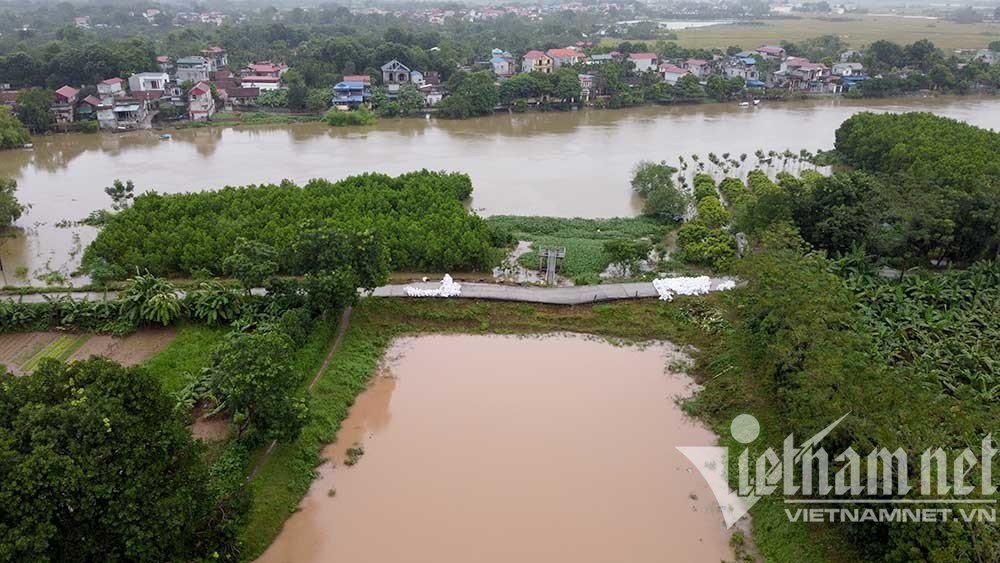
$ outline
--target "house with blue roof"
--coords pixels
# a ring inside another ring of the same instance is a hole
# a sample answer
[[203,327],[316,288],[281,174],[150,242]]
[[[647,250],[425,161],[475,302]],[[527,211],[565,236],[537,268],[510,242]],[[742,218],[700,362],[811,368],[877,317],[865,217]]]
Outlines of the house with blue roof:
[[500,49],[493,49],[491,53],[490,65],[495,76],[499,79],[505,79],[510,77],[516,72],[515,61],[513,55]]
[[369,103],[372,94],[370,83],[362,81],[352,81],[342,81],[334,86],[333,91],[332,106],[348,109],[352,109]]

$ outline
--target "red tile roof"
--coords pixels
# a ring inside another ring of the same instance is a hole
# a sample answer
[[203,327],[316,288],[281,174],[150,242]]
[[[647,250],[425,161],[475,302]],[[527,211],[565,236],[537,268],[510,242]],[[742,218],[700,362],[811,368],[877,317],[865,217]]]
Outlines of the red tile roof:
[[531,60],[537,59],[541,59],[549,55],[537,50],[531,50],[526,53],[523,58]]
[[229,97],[232,98],[255,98],[259,96],[260,92],[260,88],[230,88],[226,90]]
[[693,59],[688,59],[685,63],[685,64],[693,66],[702,66],[708,64],[707,61],[701,59],[697,59],[691,58]]
[[156,57],[156,62],[159,64],[166,64],[170,62],[171,60],[169,56],[163,55],[161,55]]
[[371,82],[371,75],[343,75],[343,81],[348,82],[352,82],[350,81],[369,83]]
[[670,63],[664,63],[659,65],[658,69],[660,73],[664,73],[669,72],[675,74],[681,74],[679,75],[690,74],[687,70]]
[[105,79],[100,83],[110,85],[118,83],[123,83],[124,81],[122,78],[118,77],[112,77],[114,78]]
[[278,82],[281,80],[277,77],[269,76],[261,76],[253,75],[251,76],[245,76],[240,79],[242,83],[251,82],[259,82],[263,83],[274,82]]
[[190,94],[195,96],[199,96],[206,93],[211,91],[209,85],[203,82],[199,82],[198,84],[193,87],[189,92]]
[[555,48],[547,50],[546,54],[553,58],[562,58],[581,57],[583,54],[576,50],[567,48]]
[[0,102],[12,104],[16,102],[16,100],[18,93],[17,91],[0,91]]
[[633,53],[629,55],[629,59],[636,60],[640,60],[657,59],[658,55],[654,53]]
[[766,45],[758,48],[756,51],[771,54],[779,54],[784,51],[783,47]]
[[79,92],[79,90],[68,85],[64,85],[58,89],[54,93],[55,95],[64,99],[68,99],[76,96]]
[[246,67],[250,70],[255,73],[273,73],[281,71],[283,67],[268,62],[263,63],[259,63],[251,64]]
[[101,104],[100,100],[96,96],[90,95],[82,100],[82,104],[83,103],[96,107],[100,106]]

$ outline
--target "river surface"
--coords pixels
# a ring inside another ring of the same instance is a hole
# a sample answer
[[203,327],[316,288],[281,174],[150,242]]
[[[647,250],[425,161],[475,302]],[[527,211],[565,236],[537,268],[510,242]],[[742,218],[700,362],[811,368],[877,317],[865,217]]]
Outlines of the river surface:
[[[392,346],[380,373],[354,404],[336,440],[323,454],[333,462],[324,464],[305,499],[259,562],[446,563],[536,561],[572,563],[730,560],[729,534],[708,486],[675,446],[714,446],[715,435],[682,413],[674,398],[691,394],[691,379],[668,368],[682,356],[667,343],[639,348],[579,336],[559,335],[536,337],[437,335],[400,339]],[[364,453],[354,466],[344,465],[347,448],[363,447]]]
[[[993,129],[1000,129],[1000,99],[972,97],[851,101],[843,99],[765,103],[747,110],[732,104],[645,107],[628,109],[499,115],[460,121],[429,119],[385,120],[370,128],[332,128],[320,123],[250,128],[206,128],[173,132],[173,140],[161,141],[155,131],[91,135],[60,135],[36,138],[34,150],[0,151],[0,175],[18,180],[18,197],[32,207],[17,223],[19,237],[2,241],[3,271],[11,283],[39,283],[34,279],[48,271],[71,272],[78,263],[82,248],[94,238],[96,230],[86,227],[57,228],[59,221],[77,221],[96,209],[109,207],[110,201],[103,191],[115,178],[133,180],[138,191],[183,192],[290,179],[299,182],[318,177],[337,179],[371,170],[395,174],[422,168],[468,172],[474,182],[473,208],[481,214],[522,214],[593,217],[634,216],[640,203],[629,190],[630,170],[642,159],[676,162],[678,155],[764,151],[832,148],[835,130],[845,118],[859,111],[929,111]],[[16,281],[12,275],[19,266],[28,269],[29,279]]]

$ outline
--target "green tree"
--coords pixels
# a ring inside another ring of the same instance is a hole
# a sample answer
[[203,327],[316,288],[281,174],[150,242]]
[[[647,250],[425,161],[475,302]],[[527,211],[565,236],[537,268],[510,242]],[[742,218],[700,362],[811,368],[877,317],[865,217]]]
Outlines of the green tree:
[[499,91],[493,80],[491,73],[484,71],[454,77],[449,83],[452,93],[438,104],[439,112],[443,117],[460,118],[491,114],[499,102]]
[[0,178],[0,228],[5,228],[11,226],[23,213],[26,207],[17,200],[15,193],[17,188],[17,183],[12,179],[4,179]]
[[678,170],[662,161],[658,163],[650,161],[640,161],[633,170],[633,174],[631,184],[633,191],[643,198],[648,197],[650,193],[661,188],[666,188],[675,189],[674,181],[673,177]]
[[294,346],[291,338],[279,330],[249,333],[233,332],[213,355],[213,388],[224,401],[227,409],[233,413],[233,419],[237,426],[237,437],[254,441],[274,439],[288,440],[295,439],[307,419],[308,409],[297,390],[299,383],[289,361]]
[[718,198],[714,196],[708,196],[699,200],[697,204],[697,220],[709,227],[714,228],[720,228],[726,225],[730,222],[730,214],[723,206]]
[[0,107],[0,150],[7,149],[19,148],[30,142],[30,135],[28,131],[18,118],[11,113],[10,108],[4,107]]
[[253,288],[262,287],[265,281],[279,272],[278,252],[270,245],[254,240],[249,240],[243,237],[238,237],[235,242],[234,250],[223,262],[224,271],[238,280],[248,292]]
[[226,523],[240,516],[237,511],[220,503],[210,490],[209,473],[188,430],[173,416],[173,402],[143,368],[126,369],[108,360],[96,359],[68,364],[46,359],[30,377],[0,376],[0,463],[4,477],[0,486],[0,561],[185,561],[210,559],[213,553],[233,555],[234,538],[226,532]]
[[33,133],[43,133],[48,131],[53,123],[53,117],[50,111],[50,107],[53,102],[53,95],[50,91],[39,88],[32,88],[20,91],[16,98],[17,118]]
[[114,179],[112,186],[106,187],[104,191],[112,200],[112,208],[119,211],[128,208],[134,197],[134,183],[130,180],[124,183],[118,179]]

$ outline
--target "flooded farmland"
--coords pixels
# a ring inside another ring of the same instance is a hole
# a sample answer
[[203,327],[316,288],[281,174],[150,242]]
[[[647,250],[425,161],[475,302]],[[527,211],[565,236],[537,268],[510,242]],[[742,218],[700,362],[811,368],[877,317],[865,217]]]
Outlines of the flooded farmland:
[[508,563],[512,561],[585,562],[718,561],[732,558],[727,530],[707,485],[674,446],[714,445],[714,434],[683,414],[674,399],[691,393],[691,379],[670,369],[682,356],[667,343],[635,348],[579,336],[555,335],[525,338],[497,336],[422,336],[397,340],[371,386],[356,401],[336,440],[324,453],[328,459],[297,513],[291,516],[277,540],[259,560],[266,563],[346,561],[365,562]]
[[423,168],[467,172],[474,183],[472,207],[482,215],[503,214],[603,217],[636,215],[640,204],[629,188],[629,172],[640,159],[677,161],[678,155],[717,153],[752,153],[756,150],[832,149],[835,129],[849,116],[860,111],[928,111],[989,128],[1000,128],[1000,98],[945,97],[925,99],[863,100],[830,99],[767,103],[746,110],[734,104],[641,107],[624,110],[599,110],[501,115],[467,120],[419,119],[386,119],[369,128],[331,128],[321,123],[245,128],[212,128],[175,131],[171,140],[161,141],[154,131],[92,135],[59,135],[35,138],[35,149],[0,152],[0,177],[13,177],[19,184],[18,198],[32,207],[18,222],[18,237],[1,241],[0,254],[7,283],[36,284],[47,272],[71,273],[77,266],[84,248],[97,232],[87,226],[59,227],[111,204],[103,189],[115,179],[133,179],[138,192],[155,190],[166,193],[215,189],[225,186],[277,182],[286,178],[299,182],[318,177],[337,179],[371,170],[395,174]]

